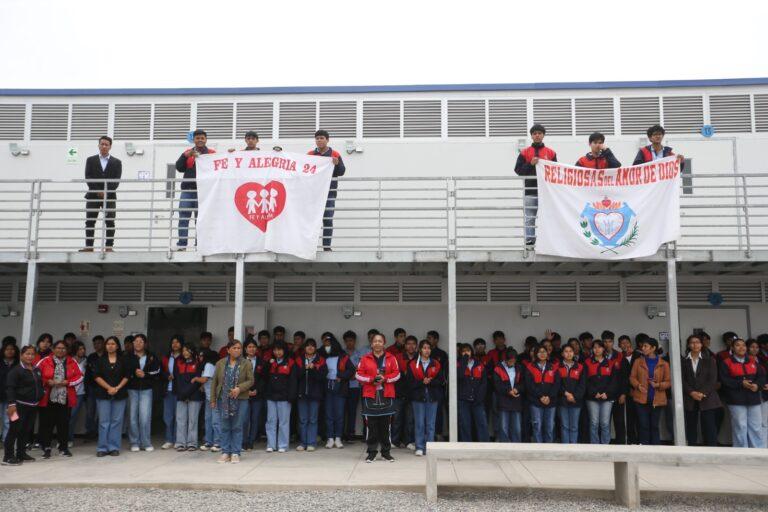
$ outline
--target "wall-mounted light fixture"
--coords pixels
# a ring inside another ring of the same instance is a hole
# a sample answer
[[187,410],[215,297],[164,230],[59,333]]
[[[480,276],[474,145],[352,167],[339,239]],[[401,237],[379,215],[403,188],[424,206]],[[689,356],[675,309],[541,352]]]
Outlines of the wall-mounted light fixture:
[[354,305],[346,305],[342,307],[342,313],[345,319],[349,319],[353,317],[360,317],[362,314],[362,312],[354,307]]
[[650,305],[646,307],[646,315],[649,319],[653,319],[657,317],[662,318],[666,318],[666,311],[660,309],[656,306]]
[[540,317],[540,312],[531,305],[520,305],[520,316],[525,319],[530,318],[528,317],[536,318]]
[[9,143],[10,152],[14,157],[23,156],[28,156],[30,153],[29,149],[23,148],[16,143]]
[[357,144],[356,140],[346,140],[345,143],[345,149],[348,154],[359,153],[363,153],[364,151],[363,147]]
[[140,156],[144,154],[144,150],[142,149],[137,149],[132,142],[126,142],[125,145],[125,150],[127,155],[132,157],[137,155]]

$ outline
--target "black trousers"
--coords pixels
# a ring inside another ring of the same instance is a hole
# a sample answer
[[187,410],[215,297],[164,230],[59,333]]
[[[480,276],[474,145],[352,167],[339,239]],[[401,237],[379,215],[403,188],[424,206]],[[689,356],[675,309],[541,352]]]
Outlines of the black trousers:
[[626,414],[626,400],[624,404],[619,404],[617,400],[613,406],[612,413],[615,435],[615,439],[614,444],[618,444],[623,445],[627,444],[627,433],[625,416]]
[[636,407],[637,407],[634,401],[628,395],[625,403],[626,413],[626,426],[627,444],[639,444],[638,421]]
[[688,445],[696,445],[698,442],[698,432],[699,420],[701,423],[701,431],[703,439],[703,445],[708,446],[717,446],[717,425],[716,420],[718,409],[700,410],[698,403],[694,403],[694,410],[685,410],[685,423],[686,437]]
[[349,388],[345,406],[344,439],[346,441],[352,439],[355,435],[358,407],[360,402],[361,390],[358,386],[358,388]]
[[94,243],[94,229],[99,212],[106,203],[106,209],[103,215],[107,228],[106,232],[105,247],[111,247],[114,245],[115,225],[114,221],[115,217],[116,201],[108,201],[105,203],[101,201],[86,201],[86,220],[85,227],[86,247],[93,247]]
[[9,428],[4,444],[4,459],[7,460],[15,457],[20,460],[24,457],[27,442],[31,440],[36,416],[37,408],[21,404],[17,404],[18,420],[11,422]]
[[56,431],[56,438],[59,450],[64,450],[68,448],[69,434],[70,408],[66,405],[55,403],[48,403],[47,407],[41,407],[39,411],[40,417],[40,426],[39,431],[41,447],[44,449],[50,449],[53,435],[54,428]]
[[376,454],[380,448],[381,454],[389,454],[391,449],[391,415],[385,416],[365,416],[365,420],[367,428],[366,438],[367,450],[369,454]]

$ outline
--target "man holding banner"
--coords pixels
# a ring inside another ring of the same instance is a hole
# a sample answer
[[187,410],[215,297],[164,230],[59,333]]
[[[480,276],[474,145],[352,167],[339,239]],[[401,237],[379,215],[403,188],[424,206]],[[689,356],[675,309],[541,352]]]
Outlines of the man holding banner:
[[188,244],[188,228],[190,219],[193,214],[198,218],[198,196],[196,178],[196,160],[198,156],[215,152],[216,151],[207,147],[207,134],[203,129],[198,129],[193,132],[194,146],[181,154],[175,165],[177,172],[183,173],[183,180],[181,184],[181,193],[179,205],[178,236],[177,247],[178,251],[185,251]]
[[556,153],[550,148],[546,147],[543,142],[546,130],[542,124],[534,124],[530,130],[532,141],[531,145],[520,151],[515,167],[515,173],[520,176],[532,176],[533,178],[524,180],[524,210],[525,244],[531,247],[535,245],[536,235],[536,220],[538,204],[537,190],[536,167],[540,158],[544,160],[555,162],[557,161]]
[[328,146],[329,138],[329,133],[325,130],[318,130],[315,134],[315,138],[316,148],[308,152],[309,155],[313,155],[331,158],[334,165],[332,179],[329,190],[323,220],[323,247],[324,251],[331,251],[331,240],[333,232],[333,218],[335,210],[335,202],[337,195],[337,177],[343,176],[346,170],[345,166],[340,154]]

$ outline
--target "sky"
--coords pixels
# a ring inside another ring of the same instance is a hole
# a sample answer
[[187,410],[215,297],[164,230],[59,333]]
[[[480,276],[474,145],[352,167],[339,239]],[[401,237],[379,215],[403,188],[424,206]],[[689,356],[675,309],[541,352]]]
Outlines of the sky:
[[111,88],[250,87],[515,83],[693,79],[768,77],[768,31],[765,26],[768,2],[682,0],[652,1],[471,1],[388,0],[383,2],[338,0],[209,1],[189,0],[0,0],[0,47],[3,51],[0,88]]

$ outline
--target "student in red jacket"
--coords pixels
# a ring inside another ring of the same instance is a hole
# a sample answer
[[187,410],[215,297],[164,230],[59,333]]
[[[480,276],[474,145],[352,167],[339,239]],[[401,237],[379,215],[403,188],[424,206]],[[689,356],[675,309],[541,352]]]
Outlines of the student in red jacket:
[[[664,146],[662,142],[665,135],[665,129],[660,125],[656,124],[648,128],[647,132],[647,136],[651,144],[640,148],[633,162],[633,165],[638,165],[675,155],[671,147]],[[680,163],[680,170],[682,171],[684,167],[684,155],[677,155],[677,159]]]
[[742,338],[738,338],[733,341],[731,346],[732,354],[720,362],[720,377],[724,393],[725,400],[731,415],[732,443],[734,447],[765,448],[765,441],[762,430],[761,393],[766,384],[766,373],[756,358],[748,354],[746,342]]
[[287,452],[290,436],[290,413],[292,403],[295,399],[297,388],[297,378],[295,364],[295,360],[287,354],[287,347],[283,340],[275,343],[272,349],[272,358],[266,362],[266,386],[267,412],[266,432],[267,436],[267,452],[277,451],[281,453]]
[[410,390],[410,402],[413,408],[415,439],[415,456],[422,456],[426,451],[426,443],[434,441],[436,416],[439,398],[443,392],[444,380],[439,361],[431,357],[431,346],[428,340],[422,340],[419,345],[419,356],[407,361],[407,376],[404,380],[408,383]]
[[612,409],[620,376],[620,369],[613,360],[608,359],[605,355],[605,346],[603,341],[599,339],[592,343],[592,356],[584,361],[587,377],[587,387],[585,396],[590,423],[590,443],[595,444],[610,444],[610,426]]
[[298,399],[297,403],[299,422],[299,443],[295,450],[299,451],[315,451],[317,441],[318,417],[320,405],[324,397],[328,367],[324,358],[317,354],[317,344],[315,339],[309,338],[303,344],[304,354],[295,358],[298,381]]
[[83,375],[77,362],[67,354],[69,348],[62,339],[53,344],[53,353],[41,360],[38,364],[44,386],[44,395],[39,404],[40,410],[40,437],[44,460],[51,457],[51,440],[54,428],[56,428],[59,454],[68,457],[72,456],[68,448],[70,411],[77,403],[76,387],[83,381]]
[[494,366],[492,376],[493,380],[497,413],[498,417],[496,436],[496,442],[521,442],[521,413],[523,405],[524,382],[523,375],[523,368],[517,364],[517,351],[510,346],[505,352],[504,361]]
[[391,418],[394,413],[395,383],[402,377],[397,360],[394,356],[385,352],[386,339],[382,333],[374,333],[371,339],[371,351],[361,358],[355,377],[362,384],[362,410],[367,428],[367,436],[366,440],[368,454],[365,463],[370,463],[374,461],[380,447],[382,457],[391,462],[395,461],[390,452],[391,448],[390,433]]
[[415,450],[414,414],[411,399],[411,384],[406,378],[409,364],[420,356],[418,348],[419,342],[415,336],[410,335],[406,337],[403,352],[397,356],[398,363],[401,371],[401,378],[396,384],[396,412],[393,417],[392,436],[392,442],[393,446]]
[[488,385],[488,379],[485,367],[482,362],[475,358],[472,345],[463,343],[459,348],[460,357],[457,365],[459,442],[473,442],[473,427],[478,442],[489,442],[489,436],[485,405],[486,390]]
[[561,360],[558,367],[561,384],[558,401],[558,410],[561,427],[561,443],[566,444],[573,444],[578,443],[579,429],[579,419],[584,400],[586,388],[586,374],[583,364],[575,360],[575,353],[571,345],[565,345],[561,351]]
[[605,144],[605,136],[599,132],[594,132],[589,137],[590,152],[578,159],[575,165],[579,167],[583,167],[597,169],[616,168],[621,167],[621,163],[616,158],[611,151]]
[[323,219],[323,248],[326,252],[331,250],[331,242],[333,231],[333,219],[338,186],[336,178],[344,175],[346,170],[345,166],[340,153],[328,146],[330,136],[327,130],[318,130],[315,134],[315,138],[316,148],[308,152],[309,155],[323,156],[332,158],[334,166],[332,178],[330,186]]
[[539,159],[557,161],[556,153],[550,148],[545,146],[543,142],[546,131],[544,126],[537,123],[530,128],[530,133],[532,140],[532,144],[519,152],[514,171],[518,176],[525,176],[524,207],[525,241],[526,245],[531,246],[535,245],[535,225],[538,206],[536,168]]
[[530,418],[532,430],[532,437],[535,442],[551,443],[554,439],[554,419],[560,386],[560,377],[557,370],[557,365],[549,361],[549,355],[545,347],[540,345],[534,349],[535,361],[528,364],[525,376],[525,387],[530,409]]
[[206,381],[202,376],[204,364],[199,360],[197,352],[191,345],[185,345],[182,349],[181,357],[175,361],[173,373],[174,377],[173,390],[177,400],[176,413],[176,425],[177,429],[175,446],[177,451],[196,451],[198,446],[198,420],[204,397],[202,386]]

